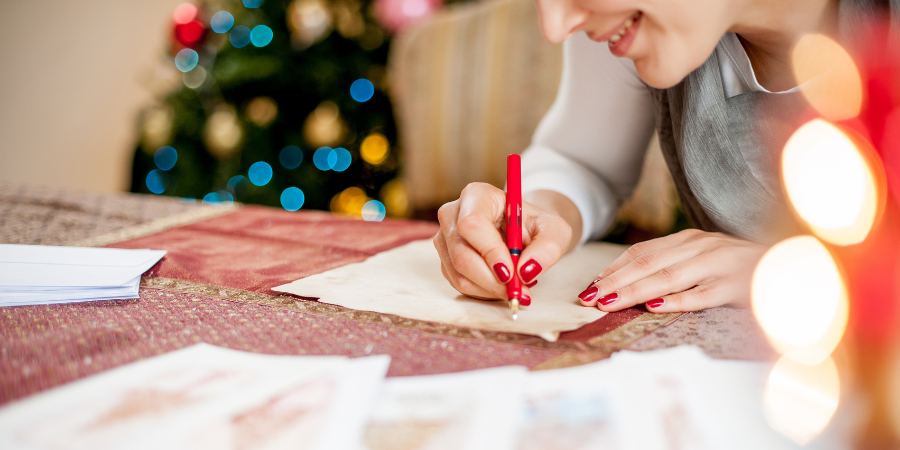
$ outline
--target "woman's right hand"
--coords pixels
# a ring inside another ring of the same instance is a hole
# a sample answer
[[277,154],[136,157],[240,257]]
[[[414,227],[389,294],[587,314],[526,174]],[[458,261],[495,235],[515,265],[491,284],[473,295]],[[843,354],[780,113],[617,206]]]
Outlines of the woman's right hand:
[[[569,224],[573,219],[566,220],[559,214],[549,212],[528,202],[523,202],[523,243],[525,247],[516,268],[512,268],[512,260],[505,242],[505,231],[502,227],[504,222],[505,192],[487,183],[471,183],[463,190],[459,199],[443,205],[437,213],[441,228],[433,240],[441,260],[443,276],[462,294],[479,299],[506,299],[506,283],[514,276],[519,276],[523,283],[523,300],[530,302],[530,289],[541,275],[557,262],[564,253],[572,247],[573,226]],[[538,200],[542,206],[560,202],[564,215],[579,214],[572,203],[560,194],[548,191],[538,191],[537,195],[528,197]],[[580,214],[576,218],[580,228]]]

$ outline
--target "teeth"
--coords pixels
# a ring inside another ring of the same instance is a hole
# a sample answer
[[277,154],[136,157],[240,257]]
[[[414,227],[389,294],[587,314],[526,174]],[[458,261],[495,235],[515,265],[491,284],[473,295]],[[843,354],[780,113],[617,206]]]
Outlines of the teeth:
[[632,19],[629,19],[625,21],[625,27],[627,28],[632,26],[634,22]]
[[615,34],[609,38],[609,43],[614,44],[618,42],[622,37],[624,37],[630,27],[641,17],[642,13],[639,11],[634,14],[628,19],[624,22],[624,26],[617,31],[617,34]]
[[621,36],[617,34],[616,34],[609,38],[609,42],[614,44],[619,40],[621,39]]

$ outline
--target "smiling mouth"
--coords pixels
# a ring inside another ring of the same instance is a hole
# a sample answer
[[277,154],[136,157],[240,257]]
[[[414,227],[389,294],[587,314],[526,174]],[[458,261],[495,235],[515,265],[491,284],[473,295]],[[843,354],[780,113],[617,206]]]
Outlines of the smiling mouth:
[[609,46],[615,46],[620,40],[626,36],[634,24],[638,22],[642,15],[642,12],[638,11],[629,18],[623,24],[615,34],[608,38]]

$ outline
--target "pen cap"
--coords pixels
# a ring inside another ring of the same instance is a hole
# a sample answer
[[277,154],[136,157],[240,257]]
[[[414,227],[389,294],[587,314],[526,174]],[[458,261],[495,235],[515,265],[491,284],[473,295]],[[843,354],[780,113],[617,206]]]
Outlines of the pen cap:
[[506,201],[506,239],[508,248],[522,250],[522,199],[521,176],[521,161],[520,156],[516,154],[508,155],[507,162],[507,178]]

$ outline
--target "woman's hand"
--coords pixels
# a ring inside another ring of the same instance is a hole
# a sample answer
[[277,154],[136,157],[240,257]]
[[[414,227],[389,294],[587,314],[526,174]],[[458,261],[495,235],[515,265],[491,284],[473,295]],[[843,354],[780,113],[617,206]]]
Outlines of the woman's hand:
[[[549,212],[528,202],[523,202],[523,243],[525,247],[519,261],[519,267],[513,269],[512,261],[501,230],[504,220],[505,192],[486,183],[471,183],[463,190],[458,200],[443,205],[437,212],[441,227],[433,240],[441,260],[443,274],[450,284],[462,294],[481,299],[506,299],[506,283],[514,276],[519,276],[525,285],[523,289],[523,304],[530,304],[530,290],[540,275],[556,263],[572,245],[573,228],[563,216],[571,216],[573,210],[578,214],[574,204],[560,194],[545,192],[529,199],[535,199],[544,206],[562,211],[562,215]],[[579,215],[575,219],[580,223]]]
[[595,306],[604,311],[617,311],[644,302],[649,311],[660,313],[694,311],[727,304],[745,307],[749,305],[749,298],[752,275],[756,265],[768,247],[720,233],[710,233],[692,229],[634,245],[602,272],[598,277],[579,297],[584,306]]

